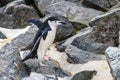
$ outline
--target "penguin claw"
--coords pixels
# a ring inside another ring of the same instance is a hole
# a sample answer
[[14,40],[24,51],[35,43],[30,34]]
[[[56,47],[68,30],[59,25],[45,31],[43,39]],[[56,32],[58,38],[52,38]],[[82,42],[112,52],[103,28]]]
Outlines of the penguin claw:
[[44,60],[48,61],[49,59],[49,57],[45,55],[44,58]]
[[41,62],[40,61],[40,65],[44,67],[47,66]]

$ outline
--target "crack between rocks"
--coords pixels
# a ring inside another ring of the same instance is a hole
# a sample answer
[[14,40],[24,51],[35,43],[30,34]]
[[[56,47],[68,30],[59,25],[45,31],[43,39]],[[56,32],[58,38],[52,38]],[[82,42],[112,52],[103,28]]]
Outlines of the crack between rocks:
[[[118,47],[119,46],[119,29],[117,29],[118,31],[118,33],[116,30],[117,40],[115,38],[114,43],[115,47]],[[118,24],[119,18],[115,12],[116,20],[118,22],[115,22],[115,27],[118,28],[116,27],[120,28],[117,26],[119,26],[119,22]]]
[[107,10],[99,6],[92,3],[88,1],[83,1],[83,3],[84,5],[89,7],[100,11],[107,12]]
[[110,4],[110,0],[107,0],[110,8],[112,7],[111,2]]
[[44,16],[40,11],[36,5],[35,1],[33,0],[24,0],[27,5],[32,5],[35,10],[36,10],[36,12],[40,18],[44,17]]

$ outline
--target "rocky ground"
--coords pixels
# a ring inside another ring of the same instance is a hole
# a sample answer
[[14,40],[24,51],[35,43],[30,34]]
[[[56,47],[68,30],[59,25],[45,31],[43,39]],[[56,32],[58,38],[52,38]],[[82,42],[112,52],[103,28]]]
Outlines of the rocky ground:
[[[120,0],[35,0],[35,2],[32,0],[0,0],[0,64],[0,80],[120,80],[120,68],[119,64],[120,48],[119,44],[120,42],[120,5]],[[30,50],[29,47],[31,44],[38,29],[35,25],[30,24],[26,21],[30,18],[38,18],[43,21],[50,16],[54,16],[66,22],[68,24],[58,27],[54,44],[51,45],[49,50],[45,54],[50,57],[50,61],[44,61],[45,67],[40,66],[37,59],[31,59],[24,62],[19,61],[28,54]]]

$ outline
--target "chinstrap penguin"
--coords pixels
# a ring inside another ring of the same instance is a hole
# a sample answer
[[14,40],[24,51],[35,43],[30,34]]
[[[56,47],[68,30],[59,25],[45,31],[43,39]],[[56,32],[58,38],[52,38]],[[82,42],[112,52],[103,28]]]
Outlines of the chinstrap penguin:
[[47,50],[49,47],[53,42],[55,38],[56,34],[56,30],[59,25],[63,25],[67,23],[64,22],[59,20],[58,18],[54,17],[49,17],[49,18],[44,21],[45,22],[42,22],[38,19],[31,19],[27,21],[30,22],[34,24],[39,28],[34,38],[31,51],[30,52],[22,61],[24,61],[31,58],[38,58],[39,61],[41,66],[45,66],[46,65],[42,64],[43,59]]

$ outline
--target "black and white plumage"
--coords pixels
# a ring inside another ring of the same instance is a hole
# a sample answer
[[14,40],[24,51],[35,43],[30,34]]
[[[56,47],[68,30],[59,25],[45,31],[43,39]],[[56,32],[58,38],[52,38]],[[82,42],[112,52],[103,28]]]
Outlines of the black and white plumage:
[[32,48],[30,52],[22,61],[24,61],[28,59],[37,57],[40,62],[42,62],[44,56],[46,52],[49,47],[53,42],[55,38],[57,26],[63,24],[65,24],[65,22],[63,22],[58,19],[54,17],[50,17],[43,22],[39,21],[41,20],[35,19],[31,19],[27,22],[31,22],[36,25],[39,29],[36,34],[35,39],[34,37]]

